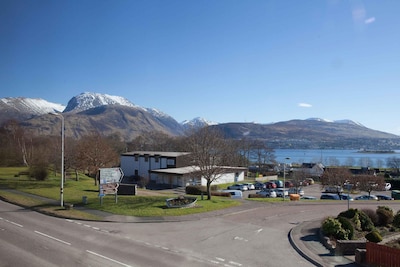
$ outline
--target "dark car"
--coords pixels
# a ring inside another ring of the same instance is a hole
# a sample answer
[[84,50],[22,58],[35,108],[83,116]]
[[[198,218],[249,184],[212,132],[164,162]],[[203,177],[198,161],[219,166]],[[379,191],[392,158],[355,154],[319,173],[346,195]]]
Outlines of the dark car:
[[380,200],[394,200],[394,198],[390,197],[392,196],[382,195],[374,195]]
[[321,194],[320,199],[323,200],[340,200],[340,198],[338,194],[334,194],[324,193],[325,194]]
[[353,199],[357,200],[378,200],[378,197],[374,195],[360,195],[362,196],[358,196]]

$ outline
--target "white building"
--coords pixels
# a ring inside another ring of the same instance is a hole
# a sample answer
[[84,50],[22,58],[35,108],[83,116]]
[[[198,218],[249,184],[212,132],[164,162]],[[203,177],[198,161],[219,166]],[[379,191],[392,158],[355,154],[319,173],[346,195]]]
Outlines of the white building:
[[[123,171],[125,176],[131,176],[142,177],[146,179],[151,183],[168,185],[173,186],[184,186],[196,184],[206,185],[206,179],[198,175],[199,167],[190,165],[188,154],[188,152],[169,152],[147,151],[134,151],[121,154],[121,168]],[[218,168],[222,168],[225,172],[218,177],[212,184],[219,184],[237,182],[243,181],[246,168],[240,167],[231,167],[226,166]]]

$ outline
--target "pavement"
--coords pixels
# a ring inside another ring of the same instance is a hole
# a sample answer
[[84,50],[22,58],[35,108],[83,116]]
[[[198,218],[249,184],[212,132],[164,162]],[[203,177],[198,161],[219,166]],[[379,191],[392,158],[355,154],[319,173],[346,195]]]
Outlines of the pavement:
[[[354,256],[336,256],[321,243],[320,239],[319,230],[321,222],[319,219],[315,221],[305,221],[298,224],[289,231],[288,238],[290,243],[295,250],[303,257],[315,266],[327,267],[336,266],[347,266],[345,267],[362,266],[355,263]],[[248,206],[253,204],[247,201],[243,201],[243,205],[238,206],[226,209],[209,212],[205,214],[197,214],[182,216],[154,217],[141,217],[117,215],[98,210],[88,209],[84,205],[74,206],[74,209],[83,211],[101,217],[103,221],[110,222],[130,223],[169,222],[186,221],[197,220],[205,216],[222,216],[230,213],[234,213],[244,209],[248,209]],[[43,201],[47,200],[49,203],[57,205],[58,203],[53,200],[25,193],[15,190],[8,190],[25,195],[29,195],[32,197],[39,198]]]

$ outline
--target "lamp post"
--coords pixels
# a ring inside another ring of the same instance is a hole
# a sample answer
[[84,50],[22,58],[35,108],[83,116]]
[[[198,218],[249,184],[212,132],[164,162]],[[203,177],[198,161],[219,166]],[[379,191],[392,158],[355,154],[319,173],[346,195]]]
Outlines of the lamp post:
[[[282,192],[283,197],[283,201],[285,201],[285,191],[286,193],[285,188],[286,180],[285,182],[286,178],[285,180],[286,176],[286,170],[285,165],[286,167],[286,162],[284,162],[283,177],[283,181],[284,179],[283,184],[283,194]],[[289,160],[290,158],[288,157],[286,158],[285,159],[285,160]]]
[[61,117],[61,175],[60,194],[60,206],[63,207],[64,207],[64,201],[63,197],[64,191],[64,145],[65,135],[64,130],[65,126],[64,121],[64,116],[60,113],[50,113],[50,114]]

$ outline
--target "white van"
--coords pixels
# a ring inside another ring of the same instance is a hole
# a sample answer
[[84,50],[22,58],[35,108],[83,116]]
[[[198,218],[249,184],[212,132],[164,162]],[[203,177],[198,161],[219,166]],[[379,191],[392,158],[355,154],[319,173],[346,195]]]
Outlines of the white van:
[[227,192],[231,194],[231,198],[240,198],[240,200],[243,196],[243,194],[241,190],[222,190],[222,192]]

